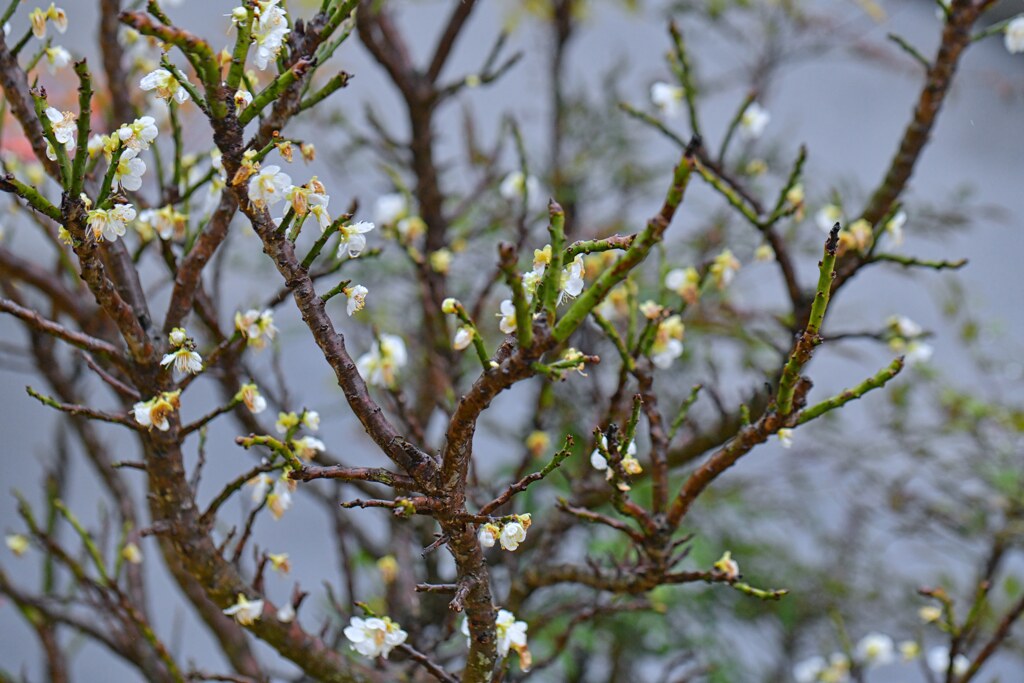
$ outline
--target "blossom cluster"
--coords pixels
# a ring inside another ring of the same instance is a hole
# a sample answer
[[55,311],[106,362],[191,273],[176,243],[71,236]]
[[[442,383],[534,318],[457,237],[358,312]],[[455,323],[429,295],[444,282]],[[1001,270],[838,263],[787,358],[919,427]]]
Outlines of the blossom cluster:
[[532,524],[531,515],[527,513],[494,522],[488,522],[481,525],[478,530],[478,539],[482,547],[487,548],[493,547],[498,541],[502,548],[508,551],[515,551],[526,538],[527,531]]

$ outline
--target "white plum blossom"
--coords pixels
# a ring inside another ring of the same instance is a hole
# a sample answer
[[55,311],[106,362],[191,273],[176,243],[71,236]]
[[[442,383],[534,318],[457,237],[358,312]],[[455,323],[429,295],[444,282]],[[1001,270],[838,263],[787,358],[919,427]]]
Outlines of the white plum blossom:
[[249,91],[240,89],[234,93],[234,100],[236,111],[240,112],[252,102],[253,96]]
[[162,366],[172,366],[179,373],[188,373],[195,374],[200,372],[203,368],[202,358],[198,353],[185,346],[163,356],[161,363]]
[[371,350],[357,359],[357,369],[370,385],[384,387],[390,387],[394,385],[399,370],[406,365],[408,359],[405,344],[401,337],[389,334],[381,334],[378,340],[374,342]]
[[480,544],[483,548],[490,548],[494,546],[501,532],[499,528],[494,524],[488,523],[480,526],[477,536]]
[[233,617],[236,622],[240,625],[247,626],[252,624],[261,617],[264,605],[264,601],[260,599],[252,600],[247,599],[244,594],[239,593],[236,604],[223,610],[224,615]]
[[339,227],[340,239],[338,250],[339,259],[346,251],[350,258],[357,258],[365,248],[366,244],[365,234],[375,229],[375,225],[371,222],[362,221],[349,225],[342,225]]
[[155,91],[158,96],[167,101],[173,100],[180,105],[191,98],[188,91],[183,88],[175,76],[168,70],[160,68],[149,73],[140,80],[140,88],[144,91]]
[[885,232],[891,236],[894,245],[898,246],[902,244],[904,239],[903,228],[907,220],[907,214],[901,209],[888,220],[884,226]]
[[727,580],[734,581],[740,577],[740,569],[738,564],[732,557],[730,551],[725,551],[720,559],[714,563],[714,568],[725,576]]
[[26,553],[30,546],[28,538],[21,534],[10,534],[5,537],[5,544],[15,556],[20,557]]
[[247,484],[253,487],[251,495],[251,499],[254,504],[261,504],[268,494],[273,483],[273,479],[269,475],[262,473],[247,482]]
[[312,436],[306,436],[302,438],[292,441],[292,446],[297,456],[304,460],[311,460],[315,458],[317,453],[325,451],[326,447],[323,441]]
[[1004,43],[1007,50],[1012,54],[1024,52],[1024,13],[1012,19],[1005,27]]
[[260,0],[254,5],[253,24],[251,31],[252,39],[257,44],[253,62],[261,71],[266,69],[271,61],[276,58],[282,47],[284,39],[291,31],[286,18],[285,10],[277,6],[278,0]]
[[151,430],[154,426],[161,431],[167,431],[169,427],[168,416],[176,412],[180,405],[180,389],[172,392],[165,392],[146,401],[135,403],[133,407],[134,418],[139,425]]
[[249,196],[254,205],[260,208],[272,206],[285,198],[292,186],[291,177],[282,171],[278,165],[270,165],[260,169],[260,171],[250,179],[248,187]]
[[501,530],[499,540],[502,548],[508,551],[515,551],[526,538],[526,528],[518,521],[513,521],[504,525]]
[[[937,674],[945,674],[951,667],[950,656],[950,652],[948,648],[944,646],[937,646],[928,651],[926,658],[927,666],[933,672]],[[957,654],[952,661],[952,670],[954,674],[958,676],[964,674],[969,667],[970,663],[969,659],[963,654]]]
[[665,286],[676,293],[682,298],[689,303],[695,303],[699,296],[700,274],[693,266],[686,268],[677,268],[669,271],[665,277]]
[[783,448],[788,449],[792,447],[793,443],[792,432],[793,434],[793,429],[789,428],[780,428],[777,432],[780,444]]
[[[595,448],[590,457],[590,461],[593,468],[602,471],[608,470],[608,463],[602,451],[607,451],[608,447],[608,443],[607,436],[602,435],[601,440],[601,444],[603,448]],[[635,442],[631,441],[623,451],[621,444],[619,448],[620,453],[624,453],[623,459],[630,458],[636,459],[637,449]]]
[[820,675],[827,670],[828,664],[824,658],[820,656],[814,656],[797,663],[793,669],[793,678],[796,683],[815,683],[820,680]]
[[350,648],[362,655],[371,659],[381,656],[387,659],[391,651],[406,641],[408,634],[398,624],[387,617],[380,618],[372,617],[364,619],[359,617],[351,617],[349,626],[344,629],[344,635],[350,642]]
[[510,202],[516,202],[525,199],[529,201],[540,198],[541,192],[541,185],[537,178],[531,175],[526,176],[520,171],[513,171],[506,175],[502,181],[499,188],[499,192],[503,198]]
[[313,192],[308,196],[309,208],[309,212],[315,217],[322,232],[326,231],[332,225],[332,219],[328,212],[329,196],[323,193]]
[[756,102],[751,102],[740,117],[739,131],[745,139],[751,140],[759,138],[770,120],[770,114]]
[[51,75],[55,75],[57,71],[68,66],[72,59],[70,52],[61,46],[53,46],[45,49],[45,56],[48,70]]
[[672,315],[659,323],[651,349],[651,361],[658,369],[668,369],[676,359],[682,355],[684,348],[681,340],[684,336],[685,328],[680,315]]
[[405,196],[399,193],[390,193],[378,197],[374,205],[374,221],[382,225],[391,225],[403,218],[409,213]]
[[87,214],[87,225],[92,231],[96,239],[102,237],[109,241],[114,241],[125,234],[128,223],[134,220],[136,216],[136,212],[132,204],[119,204],[108,210],[100,209],[90,210]]
[[582,292],[585,284],[584,278],[585,270],[582,254],[577,254],[572,263],[564,269],[561,275],[558,303],[560,305],[565,297],[574,298]]
[[911,366],[926,363],[930,360],[934,352],[934,348],[930,345],[926,343],[918,341],[912,341],[906,347],[904,358],[906,365]]
[[887,318],[887,325],[899,336],[905,339],[910,339],[918,337],[924,333],[924,329],[917,323],[908,317],[901,315],[894,315]]
[[264,347],[267,340],[273,340],[278,330],[273,323],[273,314],[269,309],[262,312],[255,309],[250,309],[244,313],[236,312],[234,320],[236,328],[242,336],[247,341],[247,345],[259,349]]
[[320,421],[320,416],[318,412],[314,410],[305,410],[302,416],[302,424],[307,428],[313,431],[317,431],[319,429]]
[[267,505],[275,519],[279,520],[283,515],[292,506],[292,492],[296,486],[296,482],[288,477],[287,473],[283,473],[274,483],[273,488],[270,493],[266,496]]
[[121,153],[114,175],[114,180],[120,184],[123,189],[130,191],[136,191],[140,189],[142,185],[142,178],[147,168],[145,162],[138,158],[138,149],[128,148]]
[[[523,621],[517,620],[513,613],[505,609],[500,609],[495,620],[495,627],[497,639],[496,645],[498,656],[504,658],[509,654],[510,650],[515,650],[520,656],[520,668],[524,671],[528,671],[531,663],[531,657],[527,645],[527,633],[528,625]],[[462,621],[461,631],[467,638],[468,646],[470,636],[468,619]]]
[[818,227],[825,233],[829,233],[836,222],[842,223],[844,219],[842,209],[838,206],[834,204],[826,204],[815,214],[815,221]]
[[277,620],[282,623],[290,623],[295,620],[296,614],[295,609],[291,602],[289,602],[277,610],[276,615]]
[[668,118],[673,118],[677,116],[682,112],[683,106],[684,91],[681,87],[662,82],[655,82],[650,89],[650,97],[653,104]]
[[250,412],[257,415],[266,409],[267,405],[266,399],[261,395],[255,383],[242,384],[234,399],[243,403]]
[[879,633],[868,633],[857,644],[855,651],[856,658],[863,665],[880,666],[892,663],[895,658],[894,654],[895,648],[894,641],[890,636]]
[[511,334],[516,332],[517,328],[516,309],[511,299],[504,299],[500,305],[500,313],[496,315],[500,318],[499,329],[506,334]]
[[466,349],[472,342],[475,336],[473,328],[467,325],[463,325],[458,328],[453,340],[453,349],[460,351]]
[[343,288],[343,292],[347,298],[347,303],[346,310],[348,315],[351,316],[365,307],[365,299],[368,293],[368,289],[362,285],[355,285],[355,286]]
[[[62,112],[52,107],[47,107],[45,111],[46,118],[50,121],[54,137],[59,144],[63,145],[69,154],[73,152],[76,144],[77,128],[77,116],[71,112],[66,111]],[[51,156],[51,150],[48,150],[47,155],[52,160],[56,159],[55,155]]]
[[124,124],[117,131],[117,136],[125,147],[136,150],[147,150],[158,135],[158,129],[155,119],[151,116],[144,116],[137,119],[130,124]]
[[725,249],[716,256],[709,270],[715,281],[716,286],[721,290],[729,286],[732,282],[741,265],[729,249]]

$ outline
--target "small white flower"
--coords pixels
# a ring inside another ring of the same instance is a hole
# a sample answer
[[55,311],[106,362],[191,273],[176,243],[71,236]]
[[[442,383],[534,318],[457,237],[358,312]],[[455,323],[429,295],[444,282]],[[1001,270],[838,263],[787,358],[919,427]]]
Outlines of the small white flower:
[[380,618],[374,617],[365,619],[358,617],[352,617],[349,626],[344,629],[344,635],[350,642],[350,648],[362,655],[372,659],[382,655],[386,660],[392,650],[406,641],[408,635],[398,624],[387,617]]
[[71,112],[66,111],[62,112],[52,107],[48,107],[45,111],[46,118],[50,121],[54,137],[58,143],[64,145],[69,153],[73,151],[76,143],[77,129],[77,116]]
[[315,458],[317,453],[325,451],[325,444],[321,440],[311,436],[306,436],[302,438],[292,441],[293,449],[298,457],[304,460],[311,460]]
[[517,329],[516,310],[514,305],[511,299],[504,299],[500,305],[500,312],[497,316],[500,318],[499,327],[502,332],[506,334],[510,334],[515,333]]
[[470,326],[463,325],[458,328],[453,341],[453,349],[461,351],[467,348],[472,342],[475,335],[474,331]]
[[729,286],[732,282],[741,265],[729,249],[724,249],[721,253],[716,256],[709,270],[715,281],[716,286],[721,290]]
[[123,559],[131,564],[138,565],[143,562],[143,556],[138,546],[133,542],[129,542],[121,549],[121,556]]
[[143,91],[155,91],[158,96],[168,101],[173,99],[180,105],[190,98],[189,93],[181,85],[171,72],[163,68],[159,68],[149,73],[141,79],[140,86]]
[[273,483],[273,479],[269,475],[262,473],[247,482],[247,484],[253,487],[251,498],[252,502],[257,505],[262,503],[268,494]]
[[379,197],[376,201],[374,207],[374,222],[383,225],[391,225],[403,218],[408,214],[408,210],[405,196],[398,193],[391,193]]
[[783,448],[788,449],[792,447],[793,443],[792,432],[793,434],[793,429],[789,428],[780,428],[777,432],[780,444]]
[[20,557],[24,555],[30,547],[28,539],[24,535],[18,534],[11,534],[6,536],[5,543],[8,548],[15,556]]
[[265,410],[267,406],[266,400],[260,393],[255,383],[242,384],[234,399],[243,403],[251,413],[258,414]]
[[1019,15],[1010,21],[1006,26],[1005,30],[1004,43],[1007,50],[1012,54],[1024,52],[1024,15]]
[[302,422],[305,427],[313,431],[317,431],[319,428],[320,420],[320,416],[318,412],[313,410],[308,410],[303,413]]
[[276,616],[277,620],[282,623],[290,623],[295,620],[296,614],[293,606],[290,601],[276,611]]
[[[495,627],[497,639],[496,646],[499,657],[505,658],[511,650],[515,650],[520,656],[520,668],[524,671],[529,671],[531,659],[527,644],[527,633],[528,626],[526,622],[518,620],[512,612],[504,609],[500,609],[495,620]],[[468,619],[462,621],[461,631],[467,638],[467,646],[470,638]]]
[[517,520],[506,524],[502,527],[499,540],[502,548],[508,551],[515,551],[525,539],[526,535],[526,529]]
[[918,614],[923,623],[933,623],[938,621],[942,616],[942,608],[932,605],[922,606],[918,611]]
[[794,667],[793,672],[793,676],[795,683],[816,683],[821,675],[828,667],[826,660],[820,656],[814,656],[797,663]]
[[295,482],[284,473],[274,483],[273,488],[266,498],[268,507],[276,520],[279,520],[283,515],[292,506],[292,492],[295,486]]
[[894,245],[898,246],[902,244],[904,239],[903,228],[907,220],[907,214],[901,209],[888,220],[884,227],[885,231],[891,236]]
[[578,254],[570,265],[564,269],[561,277],[559,298],[557,303],[561,304],[564,297],[574,298],[581,293],[585,285],[584,277],[585,273],[584,263],[582,254]]
[[134,418],[139,425],[151,429],[155,427],[161,431],[166,431],[170,428],[168,417],[180,408],[180,389],[172,392],[165,392],[146,401],[135,403],[133,407]]
[[829,233],[836,222],[842,223],[844,219],[842,211],[840,207],[834,204],[827,204],[819,210],[815,216],[815,221],[818,227],[825,233]]
[[177,348],[185,345],[189,338],[185,329],[180,327],[177,327],[172,329],[168,336],[169,343],[172,347]]
[[264,605],[264,601],[260,599],[250,601],[243,594],[239,593],[236,604],[223,610],[224,615],[233,617],[236,622],[241,625],[247,626],[252,624],[261,617]]
[[332,225],[332,219],[328,212],[329,196],[325,194],[313,192],[308,196],[309,208],[309,212],[315,217],[322,232],[326,231]]
[[44,49],[47,63],[47,68],[50,74],[56,74],[58,70],[62,69],[68,66],[72,59],[70,52],[61,46],[57,46]]
[[282,48],[284,39],[291,31],[288,25],[285,11],[277,5],[277,0],[263,0],[254,6],[253,25],[251,31],[251,36],[256,45],[254,63],[261,71],[266,69],[271,61],[275,59]]
[[500,184],[499,191],[500,195],[509,202],[517,202],[525,199],[532,204],[536,200],[540,198],[541,192],[541,186],[537,178],[531,175],[526,177],[520,170],[508,173]]
[[[597,448],[591,453],[590,460],[592,467],[600,471],[606,471],[608,468],[608,463],[602,452],[602,448]],[[626,447],[624,453],[620,443],[619,449],[624,458],[635,458],[637,451],[636,443],[632,441]],[[607,436],[602,435],[601,443],[606,452],[608,448]]]
[[252,94],[246,90],[238,89],[234,96],[234,100],[236,111],[241,111],[251,103],[253,99]]
[[920,645],[916,641],[910,640],[899,642],[898,648],[903,661],[911,661],[920,656]]
[[339,227],[340,239],[338,250],[339,259],[346,251],[350,258],[357,258],[365,248],[366,244],[365,234],[375,229],[375,225],[371,222],[362,221],[349,225],[342,225]]
[[201,355],[185,346],[163,356],[161,363],[162,366],[173,366],[176,371],[180,373],[188,373],[195,374],[200,372],[203,368]]
[[[950,653],[948,648],[944,646],[937,646],[929,650],[926,659],[927,665],[931,671],[937,674],[945,674],[950,668]],[[963,654],[958,654],[953,658],[952,665],[952,670],[954,674],[959,676],[966,672],[969,667],[970,663],[969,659]]]
[[895,647],[893,639],[887,635],[879,633],[869,633],[858,642],[855,651],[856,657],[860,663],[865,665],[880,666],[888,664],[894,661],[894,655]]
[[407,352],[403,339],[395,335],[381,334],[379,340],[375,342],[370,351],[360,357],[357,361],[357,369],[370,385],[384,387],[390,387],[394,385],[399,370],[407,364]]
[[741,117],[739,127],[740,132],[743,137],[749,140],[757,139],[761,136],[770,119],[769,113],[756,102],[752,102],[744,111]]
[[92,231],[96,239],[102,237],[110,241],[114,241],[125,234],[128,223],[134,220],[136,216],[135,208],[130,204],[118,204],[109,210],[97,209],[87,212],[87,225]]
[[682,112],[683,106],[684,91],[681,87],[662,82],[655,82],[650,89],[650,97],[653,104],[668,118],[673,118],[677,116]]
[[920,336],[925,332],[919,324],[907,317],[902,315],[895,315],[887,318],[887,325],[899,336],[905,339],[912,339]]
[[114,174],[114,181],[119,183],[123,189],[130,191],[136,191],[140,189],[142,185],[142,177],[147,169],[146,164],[142,160],[138,158],[138,149],[126,148],[122,153],[118,161],[117,167]]
[[907,346],[904,360],[907,365],[910,366],[928,362],[932,357],[935,349],[930,345],[926,343],[918,341],[912,341]]
[[144,116],[137,119],[130,124],[124,124],[117,130],[117,136],[125,147],[136,150],[147,150],[158,135],[158,129],[155,120],[152,116]]
[[651,361],[658,369],[668,369],[675,360],[682,355],[684,347],[681,341],[684,335],[685,327],[679,315],[672,315],[659,323],[651,349]]
[[236,312],[235,319],[235,325],[242,337],[246,339],[248,345],[258,349],[263,348],[268,340],[273,340],[278,330],[273,323],[273,314],[269,309],[262,312],[250,308],[246,313]]
[[725,576],[730,581],[738,579],[740,575],[740,571],[738,563],[732,557],[730,551],[725,551],[720,559],[714,563],[714,568]]
[[348,315],[351,316],[365,307],[365,299],[368,293],[368,289],[362,285],[354,285],[356,286],[343,288],[343,291],[347,298],[347,303],[346,310]]
[[696,302],[699,296],[700,278],[699,272],[693,267],[672,269],[666,274],[665,281],[665,287],[673,291],[686,301],[690,303]]
[[498,538],[500,531],[496,525],[489,523],[480,526],[478,533],[478,541],[483,548],[490,548],[494,546]]
[[281,172],[280,167],[275,165],[271,165],[261,168],[257,174],[250,179],[248,189],[250,199],[258,208],[269,207],[286,198],[287,193],[292,186],[291,179],[288,174]]

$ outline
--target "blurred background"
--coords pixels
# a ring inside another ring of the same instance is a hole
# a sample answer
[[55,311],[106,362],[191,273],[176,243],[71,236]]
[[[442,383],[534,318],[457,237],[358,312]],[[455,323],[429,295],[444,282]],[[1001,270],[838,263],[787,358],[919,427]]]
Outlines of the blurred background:
[[[615,633],[637,633],[649,662],[621,680],[672,680],[658,650],[678,638],[719,665],[716,681],[789,681],[794,662],[840,649],[843,632],[854,641],[871,631],[938,642],[919,620],[919,586],[941,584],[966,596],[997,532],[1019,546],[1022,479],[1024,288],[1020,262],[1024,249],[1024,54],[1011,55],[996,35],[970,48],[906,197],[906,239],[897,252],[928,259],[969,260],[956,273],[875,266],[845,288],[830,311],[830,335],[852,335],[814,358],[815,396],[825,397],[870,375],[895,353],[860,331],[884,329],[888,316],[907,315],[926,329],[935,354],[892,386],[801,432],[791,450],[768,443],[723,478],[695,513],[695,561],[730,546],[754,585],[788,587],[792,594],[780,603],[747,602],[703,588],[686,589],[669,601],[668,615],[624,616]],[[651,112],[650,86],[669,79],[667,19],[676,19],[686,34],[702,94],[701,113],[707,139],[718,141],[749,91],[771,115],[763,136],[740,151],[746,162],[761,160],[767,170],[749,177],[753,187],[777,187],[801,144],[809,150],[805,179],[807,218],[786,228],[805,281],[814,273],[823,235],[813,221],[816,210],[839,198],[852,214],[882,177],[917,98],[922,69],[886,36],[893,32],[931,56],[942,30],[935,6],[923,0],[840,2],[666,2],[585,2],[565,52],[564,85],[568,106],[562,155],[579,183],[574,218],[584,235],[634,230],[657,207],[678,148],[619,109],[620,101]],[[467,159],[469,120],[484,147],[492,144],[508,115],[520,124],[528,158],[547,188],[552,149],[552,30],[533,2],[487,0],[476,12],[445,73],[452,80],[477,71],[501,30],[509,30],[508,53],[522,51],[524,57],[496,83],[466,90],[440,113],[438,131],[445,183],[488,208],[500,202],[496,183],[476,196]],[[401,139],[409,134],[395,89],[355,37],[337,52],[338,67],[355,75],[349,86],[291,134],[316,142],[319,157],[308,169],[325,181],[340,208],[358,198],[361,216],[370,221],[374,199],[394,188],[385,164],[366,141],[375,121]],[[0,318],[0,465],[5,476],[0,515],[4,534],[19,530],[12,489],[40,502],[44,470],[58,462],[70,469],[69,505],[87,520],[100,520],[108,507],[90,469],[68,452],[54,413],[27,396],[23,386],[36,382],[16,352],[25,335],[9,318]],[[694,187],[668,236],[667,259],[674,264],[727,243],[742,263],[723,325],[747,326],[752,336],[771,326],[765,310],[784,301],[783,285],[770,265],[754,261],[758,238],[722,212],[722,201],[705,187]],[[292,403],[318,409],[323,419],[318,436],[353,462],[384,464],[342,405],[335,382],[293,311],[286,305],[277,314],[282,353],[267,353],[255,363],[289,377]],[[294,508],[279,521],[264,519],[255,530],[259,546],[289,554],[294,569],[290,577],[269,576],[267,590],[283,599],[296,581],[315,593],[324,580],[343,584],[320,503],[299,495]],[[147,541],[142,546],[158,630],[181,658],[212,669],[223,665],[200,622],[189,612]],[[675,366],[680,394],[697,381],[714,381],[725,403],[741,401],[759,367],[758,352],[742,345],[703,346],[687,341],[687,363]],[[499,476],[528,429],[522,392],[512,391],[494,404],[477,443],[480,476]],[[398,330],[414,299],[413,286],[376,261],[355,265],[355,280],[370,286],[374,322],[384,331]],[[0,602],[0,669],[38,682],[43,676],[37,641],[10,603]],[[234,274],[226,285],[241,310],[267,297],[268,273],[255,237],[240,228],[229,254]],[[234,426],[215,422],[207,436],[208,460],[201,497],[249,466],[253,456],[234,445]],[[431,49],[450,2],[392,2],[413,50],[421,59]],[[230,2],[183,0],[165,9],[184,26],[226,46]],[[83,641],[73,660],[75,680],[137,681],[138,675],[97,645]],[[70,30],[57,40],[75,55],[95,59],[96,2],[67,1]],[[613,680],[609,649],[599,630],[582,641],[593,660],[584,681]],[[453,282],[472,282],[494,259],[491,250],[456,253],[451,268]],[[980,680],[1024,681],[1019,639],[1013,649],[985,671]],[[1006,556],[1003,581],[992,598],[1002,605],[1019,592],[1024,566],[1018,550]],[[32,585],[39,573],[39,556],[14,557],[4,549],[3,565],[14,581]],[[871,682],[926,680],[918,661],[872,670]],[[74,98],[71,74],[39,77],[53,97]],[[31,249],[32,233],[1,217],[4,242]],[[187,126],[186,149],[201,154],[211,146],[204,125]],[[370,345],[369,326],[340,323],[358,354]],[[103,433],[123,450],[113,460],[135,460],[133,441],[112,427]],[[199,383],[191,410],[199,415],[217,404],[214,390]],[[282,681],[297,674],[265,647],[259,651]],[[378,579],[371,572],[353,579],[357,594],[379,593]],[[312,628],[331,611],[318,596],[305,608]],[[988,23],[1024,11],[1024,1],[1004,2]],[[34,3],[28,2],[10,21],[20,36]],[[373,511],[355,511],[355,523],[376,529]],[[250,505],[246,496],[232,513],[242,522]],[[508,145],[505,168],[518,169],[515,150]],[[166,283],[152,282],[154,299],[167,296]],[[684,117],[667,124],[688,137]],[[563,680],[554,668],[538,679]],[[312,12],[293,0],[292,13]]]

